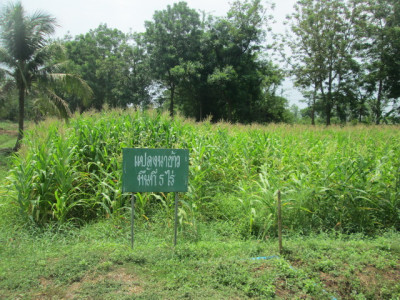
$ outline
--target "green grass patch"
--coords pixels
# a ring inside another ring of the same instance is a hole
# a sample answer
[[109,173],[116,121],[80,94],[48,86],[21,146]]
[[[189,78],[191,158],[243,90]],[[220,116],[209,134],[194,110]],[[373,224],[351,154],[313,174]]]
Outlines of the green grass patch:
[[[161,224],[140,224],[136,231],[135,249],[130,248],[129,223],[107,220],[80,228],[57,228],[33,231],[24,226],[1,232],[0,294],[7,298],[65,298],[84,299],[91,298],[114,299],[178,299],[183,298],[206,299],[261,299],[277,297],[283,299],[303,298],[328,299],[394,299],[400,295],[399,279],[400,235],[395,232],[388,232],[377,238],[366,238],[360,235],[352,236],[337,234],[328,234],[309,236],[285,236],[284,241],[285,253],[277,257],[277,241],[273,238],[266,240],[242,240],[239,236],[227,238],[220,233],[226,230],[224,223],[199,224],[202,233],[195,240],[180,232],[177,248],[172,247],[173,227],[165,229]],[[268,259],[253,258],[273,256]]]

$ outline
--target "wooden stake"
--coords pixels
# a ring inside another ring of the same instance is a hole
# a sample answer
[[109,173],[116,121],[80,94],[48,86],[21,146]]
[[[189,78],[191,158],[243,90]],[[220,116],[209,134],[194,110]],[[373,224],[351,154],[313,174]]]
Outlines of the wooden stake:
[[278,199],[277,208],[278,226],[278,236],[279,248],[279,252],[281,255],[283,251],[282,244],[282,225],[281,208],[281,192],[282,191],[278,190]]

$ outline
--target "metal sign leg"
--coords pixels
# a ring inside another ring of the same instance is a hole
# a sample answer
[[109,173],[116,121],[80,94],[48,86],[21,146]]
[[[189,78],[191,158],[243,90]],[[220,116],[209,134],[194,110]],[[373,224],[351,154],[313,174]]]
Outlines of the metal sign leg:
[[178,208],[178,194],[177,192],[173,193],[175,194],[175,217],[174,234],[174,246],[176,246],[177,242],[177,224],[178,226],[177,222]]
[[131,247],[133,250],[134,242],[134,203],[135,197],[134,193],[132,193],[131,200]]

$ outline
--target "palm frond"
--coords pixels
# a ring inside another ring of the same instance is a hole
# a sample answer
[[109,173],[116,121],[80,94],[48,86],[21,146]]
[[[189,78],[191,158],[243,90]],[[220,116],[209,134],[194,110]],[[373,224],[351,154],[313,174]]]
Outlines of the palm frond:
[[33,52],[30,46],[30,41],[29,30],[27,30],[24,10],[20,2],[15,4],[11,4],[7,6],[2,15],[1,18],[3,20],[1,24],[2,30],[1,37],[3,41],[4,46],[13,58],[17,60],[24,60],[30,57]]
[[15,82],[11,80],[6,80],[0,87],[0,95],[8,94],[9,93],[14,90],[16,86],[15,87]]
[[43,102],[48,103],[55,107],[57,112],[61,118],[68,119],[72,115],[67,102],[59,96],[53,91],[49,89],[45,89],[41,91],[41,97],[37,98],[36,102],[39,101]]
[[48,87],[58,87],[63,89],[67,93],[72,96],[75,96],[81,99],[85,105],[88,105],[93,95],[93,92],[89,85],[81,78],[78,75],[65,73],[48,73],[44,72],[40,78],[40,84],[46,85]]
[[27,64],[27,69],[32,72],[40,70],[45,70],[49,72],[53,72],[54,67],[57,63],[57,61],[64,59],[65,55],[62,47],[55,44],[48,44],[36,50],[32,57]]
[[5,48],[1,47],[0,48],[0,63],[1,63],[11,68],[15,68],[15,61],[8,52]]
[[36,11],[30,18],[29,22],[31,29],[38,33],[40,33],[40,36],[50,35],[54,33],[57,26],[56,18],[53,17],[48,14],[41,11]]
[[48,36],[49,36],[55,32],[56,23],[56,19],[47,14],[43,13],[44,12],[37,11],[29,18],[27,24],[29,24],[28,29],[32,35],[30,40],[32,48],[36,49],[44,47],[46,45]]
[[15,75],[9,70],[11,69],[5,68],[0,66],[0,73],[1,77],[12,77]]
[[15,60],[29,60],[35,52],[38,49],[42,48],[47,43],[47,37],[55,32],[56,23],[55,18],[41,12],[37,12],[30,17],[26,15],[21,3],[17,2],[18,3],[8,5],[2,14],[0,19],[2,19],[1,23],[2,31],[0,36],[3,41],[4,46]]

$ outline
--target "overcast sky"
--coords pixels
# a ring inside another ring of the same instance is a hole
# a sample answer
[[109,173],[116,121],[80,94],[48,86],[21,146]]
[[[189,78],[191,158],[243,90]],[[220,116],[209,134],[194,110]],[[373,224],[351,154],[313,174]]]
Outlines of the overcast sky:
[[[109,27],[116,28],[127,33],[130,29],[134,32],[140,32],[144,31],[144,21],[151,20],[153,15],[156,10],[162,10],[177,1],[171,0],[21,0],[24,7],[29,14],[37,10],[41,10],[50,14],[56,18],[59,25],[56,35],[62,38],[68,31],[74,36],[81,33],[85,33],[92,29],[96,28],[101,23],[106,23]],[[215,16],[224,16],[228,10],[232,1],[224,0],[187,0],[188,6],[192,8],[210,13]],[[276,30],[283,28],[277,24],[281,24],[286,14],[290,13],[296,0],[281,0],[276,2],[276,6],[273,14],[277,22]],[[7,0],[0,0],[3,4],[10,2]]]
[[[123,32],[141,32],[145,31],[144,22],[151,19],[156,10],[163,10],[168,6],[180,0],[167,0],[20,0],[28,15],[38,10],[46,12],[55,17],[59,26],[54,37],[63,37],[68,33],[74,36],[96,28],[102,23],[106,23],[108,27],[120,29]],[[232,1],[226,0],[185,0],[190,8],[201,10],[216,16],[225,16],[229,8]],[[273,32],[278,33],[284,33],[284,28],[282,24],[286,15],[291,13],[294,4],[297,0],[275,0],[275,8],[272,13],[277,23],[273,25]],[[292,89],[289,82],[285,82],[284,87],[285,91],[284,96],[290,100],[291,104],[295,103],[303,108],[305,105],[297,102],[302,96]],[[10,2],[9,0],[0,0],[1,9],[6,4]]]

